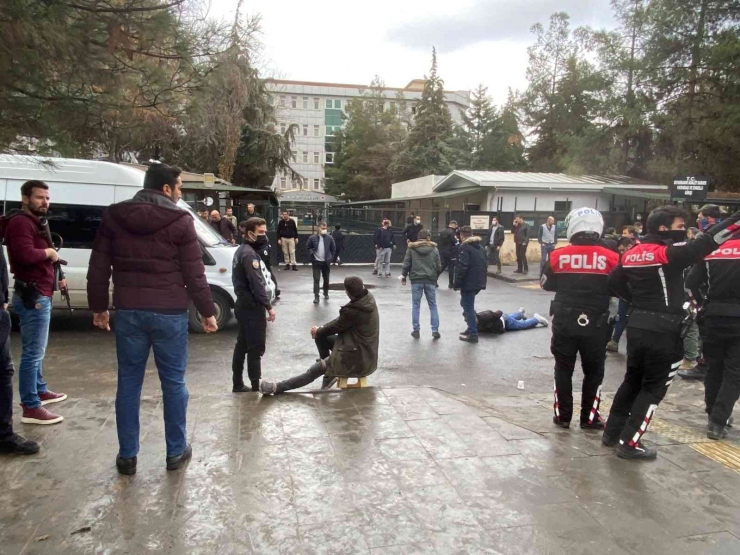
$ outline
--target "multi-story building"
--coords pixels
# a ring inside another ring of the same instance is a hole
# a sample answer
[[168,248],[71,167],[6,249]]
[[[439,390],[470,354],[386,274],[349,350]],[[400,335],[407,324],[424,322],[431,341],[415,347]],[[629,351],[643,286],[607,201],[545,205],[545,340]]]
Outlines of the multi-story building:
[[[323,191],[325,183],[325,166],[333,164],[334,154],[331,150],[331,137],[342,125],[342,115],[349,101],[366,93],[370,87],[356,85],[280,80],[270,80],[268,86],[272,93],[279,129],[283,134],[291,124],[296,125],[295,142],[293,148],[293,171],[302,177],[294,180],[290,175],[276,175],[272,188],[278,193],[293,190]],[[385,88],[388,102],[394,102],[400,91],[412,113],[423,92],[424,80],[412,80],[405,88]],[[469,107],[469,91],[449,91],[444,94],[454,122],[461,123],[463,112]]]

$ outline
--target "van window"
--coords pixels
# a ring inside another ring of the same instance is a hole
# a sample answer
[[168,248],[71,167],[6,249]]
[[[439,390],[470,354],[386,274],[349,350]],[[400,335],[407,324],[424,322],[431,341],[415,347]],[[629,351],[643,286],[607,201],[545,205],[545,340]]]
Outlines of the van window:
[[[63,204],[52,204],[47,217],[51,231],[61,236],[63,240],[63,248],[91,249],[97,232],[107,207]],[[5,213],[22,207],[20,202],[7,201],[5,205]]]

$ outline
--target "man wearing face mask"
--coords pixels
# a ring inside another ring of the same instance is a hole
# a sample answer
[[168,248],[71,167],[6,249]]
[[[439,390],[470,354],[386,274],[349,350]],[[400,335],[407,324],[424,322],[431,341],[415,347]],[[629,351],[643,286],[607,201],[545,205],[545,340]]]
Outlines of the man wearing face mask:
[[127,475],[135,474],[139,447],[139,403],[149,353],[153,350],[162,388],[166,445],[167,449],[166,466],[168,470],[178,469],[191,458],[192,450],[187,442],[186,417],[189,394],[185,382],[188,352],[188,307],[191,300],[202,317],[205,332],[217,332],[216,311],[205,273],[202,255],[191,214],[175,205],[181,196],[180,169],[153,162],[145,173],[143,188],[130,200],[111,205],[102,220],[94,242],[87,277],[88,300],[95,326],[110,332],[108,308],[111,304],[109,294],[111,275],[114,283],[113,304],[116,308],[116,345],[118,364],[118,387],[116,397],[116,421],[119,443],[119,452],[116,462],[119,473]]
[[408,243],[415,242],[418,240],[418,234],[423,228],[420,216],[416,216],[412,222],[408,223],[404,230],[405,235]]
[[491,228],[489,234],[486,248],[488,251],[490,262],[497,266],[497,274],[502,274],[502,268],[500,256],[500,250],[505,240],[505,235],[504,228],[498,223],[498,218],[494,216],[492,220]]
[[[276,314],[271,304],[274,299],[274,288],[270,274],[260,256],[260,251],[267,246],[266,221],[260,218],[249,218],[243,225],[245,242],[240,246],[234,256],[232,279],[237,297],[234,313],[240,326],[232,360],[233,387],[232,391],[236,393],[258,391],[261,374],[261,359],[265,351],[267,322],[275,322]],[[251,389],[244,384],[243,375],[245,356],[247,360],[247,368]]]
[[615,396],[602,441],[607,446],[617,445],[616,453],[619,457],[629,459],[655,459],[657,452],[642,445],[642,437],[674,378],[683,358],[683,333],[687,325],[684,298],[683,270],[697,263],[740,232],[740,211],[734,214],[723,222],[714,226],[691,243],[686,243],[685,221],[688,215],[677,206],[663,206],[652,211],[647,220],[648,233],[640,244],[627,251],[609,278],[610,287],[615,294],[632,305],[628,327],[627,370],[624,381]]
[[319,224],[318,234],[313,235],[308,239],[306,247],[312,262],[314,286],[314,305],[319,303],[320,281],[323,275],[323,290],[325,299],[329,299],[329,281],[331,264],[335,257],[336,253],[336,245],[333,238],[328,233],[326,221]]

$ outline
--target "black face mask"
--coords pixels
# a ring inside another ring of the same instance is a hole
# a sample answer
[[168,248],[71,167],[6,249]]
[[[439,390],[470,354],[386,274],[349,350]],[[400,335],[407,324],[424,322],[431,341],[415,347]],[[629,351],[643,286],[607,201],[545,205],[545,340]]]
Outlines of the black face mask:
[[667,230],[665,231],[659,231],[658,234],[661,238],[665,240],[670,240],[673,244],[685,242],[687,238],[687,230]]
[[251,238],[247,240],[254,245],[258,247],[262,247],[267,245],[268,243],[268,239],[266,235],[257,235],[255,239],[253,241]]

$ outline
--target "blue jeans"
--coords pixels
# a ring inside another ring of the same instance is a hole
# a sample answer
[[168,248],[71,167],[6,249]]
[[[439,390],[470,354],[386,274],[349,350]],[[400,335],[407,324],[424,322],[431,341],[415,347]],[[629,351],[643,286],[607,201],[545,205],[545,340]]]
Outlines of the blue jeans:
[[470,336],[474,337],[478,336],[475,307],[475,298],[479,291],[480,290],[463,290],[461,293],[461,306],[463,309],[463,315],[468,326],[467,330]]
[[38,394],[47,392],[47,385],[43,378],[42,364],[48,341],[52,298],[43,296],[39,298],[34,309],[27,309],[18,294],[14,294],[12,300],[14,310],[20,321],[22,350],[18,372],[19,376],[19,391],[22,404],[28,408],[37,408],[42,405]]
[[629,303],[621,299],[618,301],[618,310],[612,340],[617,343],[619,342],[629,319],[628,317]]
[[420,308],[422,296],[426,296],[427,302],[429,306],[431,318],[431,328],[433,332],[438,332],[439,328],[439,318],[436,299],[436,287],[434,284],[422,283],[412,283],[412,320],[413,330],[418,331],[420,328],[419,318],[420,320]]
[[541,243],[541,252],[540,273],[541,276],[543,272],[545,265],[549,259],[550,254],[552,253],[555,248],[555,244]]
[[119,456],[126,458],[137,456],[139,449],[139,409],[141,393],[149,351],[153,350],[163,395],[165,434],[168,457],[181,455],[186,447],[186,415],[189,395],[184,378],[187,364],[188,326],[187,314],[169,315],[146,311],[117,310],[115,322],[116,345],[118,362],[118,387],[116,397],[116,415],[119,444]]
[[539,323],[538,319],[532,318],[527,319],[524,315],[519,312],[512,314],[504,314],[505,326],[506,331],[515,331],[535,328]]

